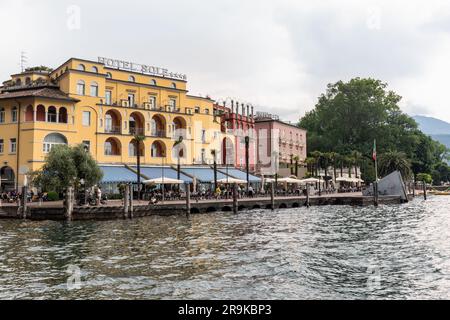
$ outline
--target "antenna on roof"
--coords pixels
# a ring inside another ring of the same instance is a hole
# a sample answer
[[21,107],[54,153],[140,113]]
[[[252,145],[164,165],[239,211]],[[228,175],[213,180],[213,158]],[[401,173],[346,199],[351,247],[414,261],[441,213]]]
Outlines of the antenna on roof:
[[28,62],[26,54],[26,52],[22,51],[21,53],[20,64],[21,68],[21,72],[24,72],[26,67],[26,63]]

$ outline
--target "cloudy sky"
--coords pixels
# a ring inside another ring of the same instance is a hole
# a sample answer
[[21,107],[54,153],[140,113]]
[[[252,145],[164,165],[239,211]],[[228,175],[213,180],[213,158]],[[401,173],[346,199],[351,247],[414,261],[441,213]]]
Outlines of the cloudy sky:
[[307,111],[313,108],[318,96],[325,90],[326,84],[355,77],[375,77],[389,83],[391,89],[403,96],[402,107],[406,113],[434,116],[450,122],[450,105],[448,97],[450,90],[450,5],[447,1],[320,1],[182,0],[167,1],[115,0],[104,1],[82,0],[0,0],[0,62],[0,80],[20,70],[20,51],[26,51],[29,66],[44,65],[55,67],[72,57],[97,60],[98,55],[165,67],[187,74],[191,94],[210,95],[216,99],[231,97],[254,104],[261,110],[280,114],[284,120],[296,121]]

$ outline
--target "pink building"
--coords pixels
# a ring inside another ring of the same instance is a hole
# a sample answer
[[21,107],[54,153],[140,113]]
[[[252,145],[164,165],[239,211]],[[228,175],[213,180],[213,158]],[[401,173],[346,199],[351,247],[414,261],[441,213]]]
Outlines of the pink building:
[[222,132],[234,136],[231,142],[229,138],[225,138],[222,145],[221,156],[222,154],[222,164],[234,165],[236,168],[245,169],[246,167],[246,157],[245,138],[249,136],[249,165],[250,171],[254,172],[256,168],[256,145],[254,111],[253,107],[235,101],[231,101],[231,106],[227,107],[225,102],[224,105],[214,104],[215,114],[220,116],[221,126]]
[[[265,175],[273,175],[277,173],[281,176],[287,176],[291,175],[291,170],[292,166],[295,162],[294,158],[298,157],[300,165],[306,160],[307,154],[307,131],[291,124],[280,121],[278,117],[265,113],[258,113],[255,119],[255,125],[257,137],[257,168],[258,173]],[[304,174],[305,169],[299,169],[299,176]]]

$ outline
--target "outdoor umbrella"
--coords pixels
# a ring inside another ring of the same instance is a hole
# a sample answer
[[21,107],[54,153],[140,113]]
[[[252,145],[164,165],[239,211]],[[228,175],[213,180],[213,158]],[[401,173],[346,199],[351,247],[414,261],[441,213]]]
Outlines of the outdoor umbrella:
[[178,184],[184,184],[184,181],[165,177],[161,177],[155,179],[147,180],[143,182],[145,185],[149,185],[154,184],[158,185],[165,184],[163,185]]
[[226,178],[218,180],[217,181],[218,183],[223,184],[246,184],[247,182],[246,180],[242,180],[233,178],[229,177],[231,178]]

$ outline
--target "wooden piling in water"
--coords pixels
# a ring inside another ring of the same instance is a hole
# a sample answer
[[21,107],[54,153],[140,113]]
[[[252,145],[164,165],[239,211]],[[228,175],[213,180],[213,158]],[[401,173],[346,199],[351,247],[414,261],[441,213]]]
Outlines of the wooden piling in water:
[[130,195],[129,197],[130,191],[130,187],[128,184],[125,186],[123,198],[124,204],[123,210],[124,218],[126,219],[128,218],[129,210],[129,203]]
[[378,202],[378,183],[376,180],[373,185],[374,199],[374,206],[377,207],[379,203]]
[[190,184],[186,184],[186,216],[189,217],[191,212],[191,197]]
[[20,198],[20,209],[22,210],[21,212],[23,219],[26,219],[27,211],[27,196],[28,188],[25,186],[22,187],[22,192]]
[[237,190],[237,184],[234,184],[233,187],[233,213],[236,214],[238,213],[238,207]]
[[423,181],[423,192],[424,200],[427,200],[427,188],[426,183],[427,182]]
[[75,199],[74,192],[74,188],[72,187],[68,187],[65,195],[64,202],[65,216],[66,220],[70,221],[72,220],[74,204]]
[[308,207],[309,209],[310,205],[310,187],[308,183],[306,186],[306,207]]
[[273,181],[271,184],[271,210],[274,211],[275,207],[275,184]]
[[130,183],[129,188],[130,189],[129,196],[129,218],[132,219],[133,219],[134,207],[133,188],[133,187]]

